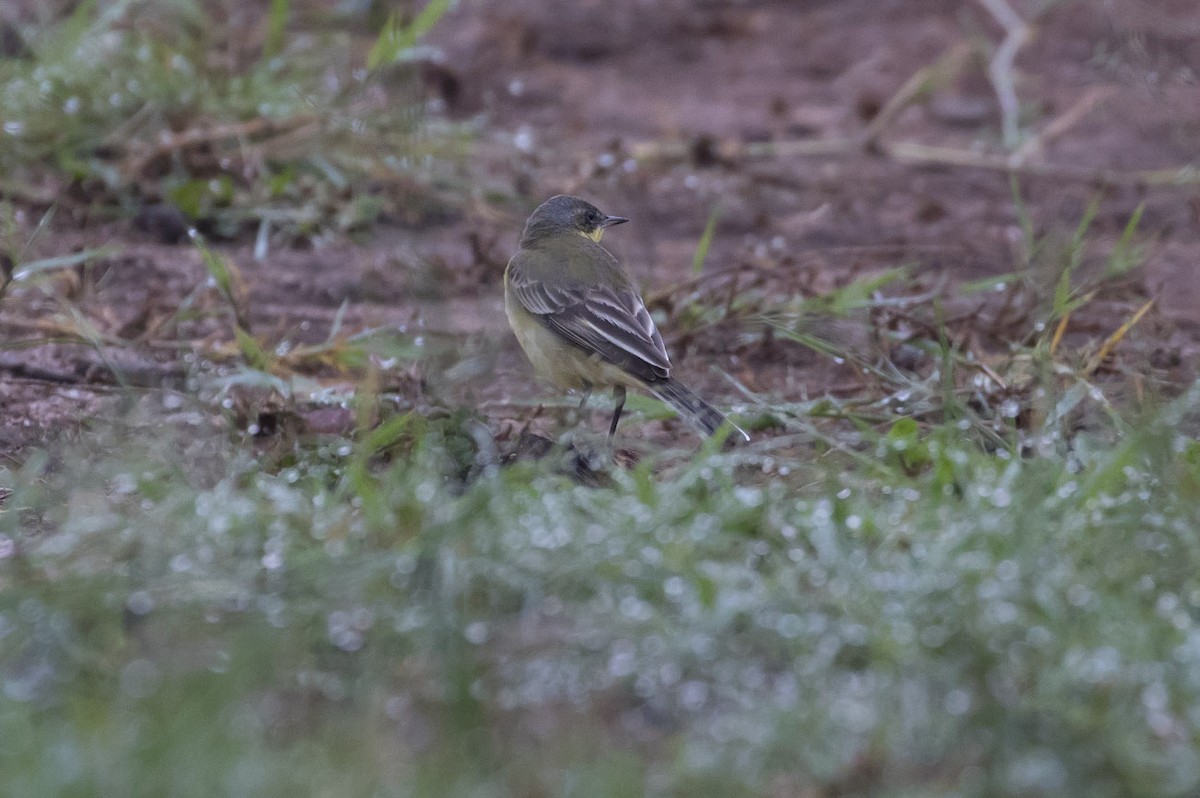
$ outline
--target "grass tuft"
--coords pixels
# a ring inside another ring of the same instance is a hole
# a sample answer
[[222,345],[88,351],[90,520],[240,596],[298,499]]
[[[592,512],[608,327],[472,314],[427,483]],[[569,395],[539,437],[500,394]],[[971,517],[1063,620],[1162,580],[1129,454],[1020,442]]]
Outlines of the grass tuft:
[[[231,236],[266,226],[289,236],[355,229],[386,213],[400,213],[403,199],[429,205],[432,195],[420,185],[430,174],[429,154],[450,154],[439,137],[425,136],[422,120],[423,99],[414,65],[390,65],[385,81],[361,59],[353,32],[330,15],[298,21],[288,0],[272,2],[264,11],[179,0],[139,0],[113,3],[80,3],[69,16],[31,25],[24,31],[30,53],[0,59],[0,104],[4,109],[0,154],[1,191],[21,201],[132,216],[143,209],[169,204],[212,235]],[[433,3],[396,46],[389,63],[398,61],[445,11],[446,3]]]

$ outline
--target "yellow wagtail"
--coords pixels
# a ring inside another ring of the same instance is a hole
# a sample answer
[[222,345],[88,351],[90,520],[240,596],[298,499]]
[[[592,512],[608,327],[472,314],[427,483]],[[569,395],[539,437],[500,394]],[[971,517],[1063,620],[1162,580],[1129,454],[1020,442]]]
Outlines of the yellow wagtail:
[[505,310],[513,331],[538,375],[560,388],[583,391],[582,409],[594,387],[611,386],[616,404],[607,439],[611,442],[623,410],[627,387],[640,387],[669,404],[694,427],[710,436],[727,422],[748,441],[745,432],[671,376],[671,364],[661,337],[643,301],[617,259],[599,243],[604,229],[629,220],[604,214],[593,205],[577,197],[555,196],[542,203],[527,220],[518,250],[505,271]]

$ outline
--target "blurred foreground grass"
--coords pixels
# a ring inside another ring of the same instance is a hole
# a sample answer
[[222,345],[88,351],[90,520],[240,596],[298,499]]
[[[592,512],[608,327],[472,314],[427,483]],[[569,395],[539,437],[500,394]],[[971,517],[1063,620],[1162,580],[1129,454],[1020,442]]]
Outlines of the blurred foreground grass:
[[1200,786],[1200,445],[1194,438],[1200,384],[1117,434],[1099,428],[1064,438],[1049,431],[1027,458],[989,451],[952,424],[928,427],[911,441],[930,462],[915,471],[887,453],[899,440],[881,438],[877,469],[852,466],[838,457],[763,460],[705,450],[689,463],[616,472],[612,488],[583,488],[539,465],[483,466],[470,418],[396,417],[386,438],[326,439],[266,459],[216,433],[94,432],[1,475],[12,492],[0,513],[0,763],[6,796],[535,795],[1185,795]]
[[[821,298],[744,288],[726,303],[682,302],[672,331],[764,318],[759,328],[855,366],[875,392],[858,404],[827,398],[803,405],[762,400],[760,445],[725,454],[708,447],[685,463],[651,456],[601,489],[578,486],[547,463],[495,467],[492,435],[468,413],[396,416],[359,436],[237,441],[213,423],[222,412],[167,393],[163,419],[104,419],[0,473],[0,792],[5,796],[388,796],[1193,795],[1200,789],[1200,445],[1196,440],[1200,387],[1132,410],[1099,389],[1095,371],[1143,311],[1131,316],[1102,344],[1075,351],[1062,342],[1070,320],[1096,293],[1081,273],[1091,210],[1059,257],[1024,224],[1029,264],[986,286],[1028,296],[1003,359],[983,361],[934,314],[920,332],[878,339],[911,348],[920,372],[844,350],[825,333],[827,319],[900,306],[878,292],[905,272],[871,276]],[[398,60],[432,18],[387,24],[374,46],[351,53],[345,29],[291,23],[292,2],[275,2],[244,31],[181,0],[93,4],[27,33],[29,52],[0,60],[5,192],[21,199],[135,214],[144,203],[171,202],[211,232],[348,229],[371,220],[425,154],[413,102],[392,102],[412,84],[382,85],[355,66]],[[223,261],[204,248],[206,267],[234,313],[231,353],[252,368],[227,379],[278,383],[307,362],[244,330]],[[1137,261],[1136,216],[1099,264],[1102,277],[1125,274]],[[298,354],[349,369],[367,357],[340,339],[340,313],[327,342]],[[715,227],[715,214],[693,261],[699,273]]]

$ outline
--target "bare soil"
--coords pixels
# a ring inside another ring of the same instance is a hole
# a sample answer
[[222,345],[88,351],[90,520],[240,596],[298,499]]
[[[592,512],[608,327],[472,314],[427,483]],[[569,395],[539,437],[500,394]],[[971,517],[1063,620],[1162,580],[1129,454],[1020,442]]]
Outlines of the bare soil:
[[[680,376],[719,404],[747,403],[748,392],[787,402],[863,386],[856,370],[762,333],[752,314],[694,329],[679,322],[693,302],[719,307],[742,291],[816,296],[855,278],[908,264],[919,286],[945,292],[966,281],[1013,272],[1026,246],[1000,139],[1002,118],[986,63],[1005,35],[980,3],[957,0],[605,0],[463,0],[430,36],[445,58],[427,69],[429,95],[449,119],[480,126],[465,170],[469,190],[455,198],[462,212],[419,225],[388,222],[360,242],[339,241],[311,249],[274,249],[259,263],[250,240],[218,247],[239,268],[254,333],[267,341],[320,342],[345,303],[344,331],[394,325],[429,336],[432,359],[408,386],[413,403],[474,403],[500,438],[524,428],[560,429],[557,413],[537,419],[537,406],[550,394],[536,386],[503,321],[500,276],[529,210],[550,194],[574,192],[634,221],[605,237],[652,296]],[[1095,272],[1137,208],[1145,207],[1137,237],[1145,263],[1072,317],[1062,347],[1095,347],[1150,297],[1155,306],[1121,343],[1108,371],[1152,364],[1157,387],[1166,392],[1192,379],[1200,331],[1200,9],[1193,0],[1081,0],[1054,4],[1034,25],[1012,71],[1024,125],[1043,145],[1013,172],[1037,239],[1066,244],[1091,203],[1098,203],[1081,274]],[[193,344],[233,338],[219,314],[191,313],[170,342],[157,333],[188,301],[195,312],[217,307],[198,253],[188,243],[168,244],[129,221],[96,223],[59,217],[55,235],[41,238],[37,255],[62,254],[82,247],[114,246],[119,253],[39,287],[13,286],[0,308],[0,450],[10,453],[85,420],[116,411],[128,398],[122,380],[151,397],[166,396],[199,370]],[[987,300],[957,302],[953,330],[965,347],[986,356],[1031,333],[1030,317]],[[968,54],[955,76],[890,115],[870,147],[860,139],[911,76],[964,45]],[[44,342],[62,311],[65,296],[99,334],[134,342],[120,347]],[[711,213],[720,214],[702,277],[692,275],[693,253]],[[669,438],[684,434],[674,421],[624,427],[624,435]],[[862,319],[823,331],[856,346],[870,341]],[[1155,171],[1185,168],[1175,185]],[[838,142],[811,156],[808,142]],[[1014,3],[1023,14],[1045,4]]]

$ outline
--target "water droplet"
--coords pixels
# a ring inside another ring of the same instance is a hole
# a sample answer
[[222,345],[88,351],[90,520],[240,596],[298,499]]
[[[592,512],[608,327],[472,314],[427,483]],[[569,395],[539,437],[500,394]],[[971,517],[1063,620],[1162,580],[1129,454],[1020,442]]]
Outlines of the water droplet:
[[532,128],[527,125],[522,125],[514,135],[513,142],[514,146],[521,152],[528,154],[533,152],[536,144],[536,140]]
[[479,645],[487,641],[489,635],[487,624],[481,621],[475,621],[468,624],[464,630],[464,637],[470,644]]
[[155,605],[154,599],[149,592],[142,590],[133,592],[129,595],[126,602],[126,606],[129,611],[136,615],[142,616],[147,614],[153,610]]
[[679,700],[684,709],[693,712],[698,711],[703,708],[708,699],[709,689],[708,685],[701,681],[691,680],[682,684],[679,689]]
[[960,716],[965,714],[970,708],[972,702],[970,693],[964,689],[960,688],[956,688],[948,692],[943,701],[943,707],[948,714],[954,716]]
[[636,665],[634,645],[629,640],[618,640],[613,644],[607,668],[609,674],[616,678],[623,678],[634,672]]
[[120,671],[119,682],[121,692],[134,698],[146,698],[153,694],[157,689],[161,680],[158,667],[151,661],[147,659],[136,659],[125,665]]

